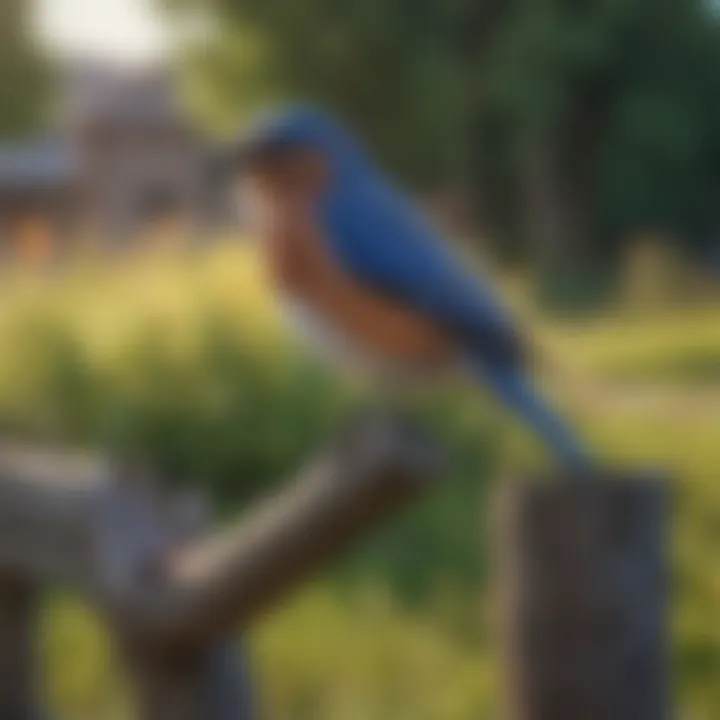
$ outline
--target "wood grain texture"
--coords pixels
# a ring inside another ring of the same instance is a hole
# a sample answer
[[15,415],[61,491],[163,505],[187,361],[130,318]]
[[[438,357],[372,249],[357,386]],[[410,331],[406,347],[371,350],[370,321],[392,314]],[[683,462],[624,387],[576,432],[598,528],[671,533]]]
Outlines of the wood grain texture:
[[256,711],[243,658],[233,638],[233,629],[241,629],[380,522],[432,487],[439,470],[438,457],[421,435],[391,420],[374,418],[343,434],[295,480],[224,528],[212,532],[196,505],[181,511],[140,476],[137,469],[117,471],[117,466],[7,445],[0,446],[0,720],[39,720],[32,702],[37,699],[33,633],[35,629],[33,587],[46,579],[59,580],[83,592],[110,626],[134,677],[142,720],[250,720]]
[[10,573],[2,573],[0,577],[0,717],[4,720],[46,720],[40,709],[41,696],[37,674],[36,642],[37,622],[37,595],[35,586],[22,578]]
[[667,627],[668,576],[666,550],[667,489],[662,481],[630,476],[600,479],[605,481],[580,483],[567,479],[551,484],[516,484],[505,489],[500,500],[499,540],[502,568],[501,581],[513,720],[663,720],[670,717],[669,702]]

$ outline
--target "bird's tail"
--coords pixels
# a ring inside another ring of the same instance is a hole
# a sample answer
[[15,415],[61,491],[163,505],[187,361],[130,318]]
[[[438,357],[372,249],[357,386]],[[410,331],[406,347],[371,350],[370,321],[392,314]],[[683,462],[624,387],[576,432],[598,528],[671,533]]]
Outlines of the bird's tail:
[[521,370],[516,368],[499,368],[495,365],[490,365],[475,363],[474,367],[500,400],[521,418],[547,448],[551,451],[564,467],[579,470],[591,470],[593,464],[590,451],[582,440],[572,428],[548,402],[534,385],[531,378]]

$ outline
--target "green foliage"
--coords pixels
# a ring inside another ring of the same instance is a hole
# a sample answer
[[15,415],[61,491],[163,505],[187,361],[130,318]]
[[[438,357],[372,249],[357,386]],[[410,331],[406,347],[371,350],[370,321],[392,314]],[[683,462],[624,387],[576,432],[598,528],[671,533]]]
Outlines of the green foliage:
[[[316,584],[255,629],[244,645],[252,658],[252,674],[264,716],[285,720],[377,720],[402,717],[411,720],[472,720],[494,716],[496,673],[494,660],[481,625],[469,609],[454,629],[444,618],[452,606],[427,614],[410,614],[380,590],[368,592],[350,602],[341,598],[330,586]],[[54,713],[63,720],[130,720],[135,717],[128,689],[108,638],[91,613],[67,596],[57,596],[46,611],[44,660],[50,685],[49,700]]]
[[581,266],[577,264],[569,265],[564,264],[549,268],[539,279],[536,284],[536,300],[543,309],[556,315],[568,317],[595,316],[610,304],[617,294],[616,279],[611,268],[607,268],[603,271],[596,265],[586,263]]
[[[197,301],[198,308],[193,318],[178,318],[174,333],[162,308],[125,312],[130,326],[121,343],[114,337],[122,295],[106,295],[106,305],[95,303],[92,327],[68,323],[66,312],[83,312],[80,308],[96,284],[90,281],[79,299],[70,298],[65,312],[58,312],[56,302],[69,286],[83,287],[83,281],[76,278],[68,285],[55,286],[52,295],[29,296],[19,309],[5,313],[7,338],[12,337],[12,350],[4,353],[1,379],[6,389],[0,413],[5,432],[72,444],[98,447],[116,455],[143,458],[177,483],[202,482],[230,506],[266,490],[294,466],[327,433],[342,407],[342,394],[315,365],[291,355],[279,356],[259,348],[243,336],[242,319]],[[119,343],[100,359],[95,330],[110,330],[106,343]]]
[[[44,677],[48,678],[47,699],[54,712],[59,711],[58,717],[70,720],[128,720],[133,717],[131,699],[119,659],[114,656],[112,640],[106,634],[99,618],[95,617],[68,595],[55,592],[49,597],[41,617],[42,625],[40,636],[42,647],[41,660],[43,665]],[[72,663],[67,660],[71,657],[75,658]]]
[[447,468],[443,485],[429,498],[386,527],[379,530],[356,551],[342,560],[334,577],[340,586],[353,592],[357,591],[358,581],[369,578],[392,591],[394,597],[413,607],[425,607],[436,598],[439,587],[464,596],[480,587],[486,576],[486,561],[483,544],[477,536],[481,510],[486,505],[491,473],[496,470],[501,455],[497,435],[497,424],[491,422],[477,406],[478,397],[469,402],[458,393],[447,392],[446,396],[427,404],[421,419],[431,435],[437,440],[447,458]]
[[[494,642],[493,617],[487,608],[487,595],[443,593],[439,583],[437,603],[416,612],[392,600],[385,589],[371,583],[351,597],[320,581],[262,621],[250,636],[255,675],[268,715],[285,720],[382,720],[400,717],[416,720],[496,718],[501,686],[497,675],[502,663]],[[719,518],[720,498],[716,469],[720,463],[717,421],[686,414],[680,406],[674,418],[595,418],[595,434],[614,461],[625,465],[646,464],[649,458],[672,473],[674,513],[673,546],[673,675],[676,680],[678,717],[713,718],[720,701],[720,639],[715,628],[719,595],[715,558],[720,550]],[[111,720],[129,718],[127,695],[97,624],[64,597],[53,599],[46,622],[46,660],[53,704],[67,720]],[[479,514],[476,542],[483,542],[480,527],[487,517]],[[453,533],[451,519],[446,532]]]
[[[538,262],[576,261],[579,256],[613,258],[627,235],[639,229],[665,230],[702,252],[718,223],[716,194],[720,178],[720,26],[706,0],[614,0],[475,3],[466,0],[413,2],[368,0],[272,0],[177,0],[166,3],[179,12],[190,9],[215,19],[213,39],[190,52],[186,65],[190,94],[202,115],[227,130],[258,106],[288,98],[310,98],[350,119],[391,167],[415,185],[457,178],[477,183],[484,216],[500,247],[511,242]],[[535,209],[528,204],[528,188],[538,182],[552,197]],[[530,164],[539,146],[549,161],[534,180]],[[553,224],[559,213],[573,214],[576,220],[565,227]]]
[[25,136],[33,132],[42,120],[47,106],[50,88],[50,79],[49,68],[39,50],[34,46],[28,27],[30,5],[22,0],[3,0],[0,10],[0,138],[16,138]]
[[[5,278],[0,290],[0,414],[4,431],[143,454],[180,480],[207,483],[227,513],[266,490],[320,444],[354,405],[353,393],[319,371],[276,331],[268,297],[251,255],[223,249],[188,262],[165,258],[101,270],[95,267],[41,280]],[[420,406],[421,416],[446,448],[449,464],[445,487],[343,561],[329,575],[262,622],[250,637],[257,678],[272,717],[323,720],[406,718],[413,720],[471,719],[497,716],[499,659],[492,639],[493,615],[487,612],[487,492],[509,453],[500,444],[495,405],[488,413],[481,393],[449,388]],[[681,397],[670,413],[639,417],[593,408],[589,427],[608,462],[624,466],[653,464],[667,469],[674,476],[674,662],[682,715],[712,717],[719,702],[720,643],[715,629],[720,586],[714,562],[720,545],[719,425],[716,417],[698,412]],[[51,595],[45,616],[44,653],[52,705],[68,720],[120,720],[131,717],[127,688],[99,624],[64,595]],[[717,307],[642,320],[618,317],[567,326],[548,325],[555,348],[600,376],[631,364],[652,376],[654,364],[684,348],[696,357],[718,355]],[[516,465],[528,456],[513,445]]]
[[608,139],[599,176],[599,200],[603,219],[612,228],[653,228],[675,234],[696,245],[708,240],[717,223],[718,153],[720,119],[717,98],[720,87],[720,26],[708,16],[704,3],[666,3],[654,20],[627,29],[628,41],[616,64],[615,75],[624,79],[620,82],[615,114],[608,126]]
[[635,382],[644,387],[668,387],[696,386],[700,388],[720,380],[720,329],[717,322],[717,307],[711,306],[704,310],[667,311],[636,316],[608,316],[595,320],[585,319],[581,327],[573,327],[572,331],[555,338],[555,351],[558,356],[572,357],[574,363],[596,378],[601,378],[605,381],[621,381],[632,392]]
[[[0,336],[6,349],[0,364],[0,426],[3,432],[28,438],[96,448],[116,456],[143,459],[176,485],[199,484],[211,491],[222,513],[232,513],[289,478],[313,452],[340,430],[364,403],[356,390],[303,355],[273,325],[275,320],[262,281],[254,275],[254,255],[222,249],[202,261],[149,264],[115,275],[110,271],[64,276],[42,285],[11,286],[0,293]],[[408,601],[427,602],[439,577],[456,587],[477,586],[484,573],[475,538],[477,511],[498,453],[490,439],[496,425],[474,404],[462,403],[453,389],[447,398],[430,394],[417,406],[417,417],[449,450],[448,484],[431,502],[412,511],[403,521],[367,545],[339,570],[338,579],[349,588],[368,575],[382,580]],[[145,277],[145,291],[135,289],[140,277]],[[445,532],[449,517],[454,518],[453,533]],[[135,301],[126,300],[132,287]]]
[[[258,106],[280,99],[309,97],[354,121],[392,168],[415,180],[437,179],[438,173],[463,161],[465,146],[464,86],[457,80],[463,72],[455,40],[461,2],[408,4],[361,0],[339,3],[317,0],[299,3],[286,0],[259,3],[248,0],[230,2],[178,4],[202,7],[217,15],[216,34],[212,43],[204,42],[194,50],[190,48],[186,65],[190,96],[200,113],[221,129],[235,129],[237,122]],[[413,113],[413,126],[407,124],[408,113]]]

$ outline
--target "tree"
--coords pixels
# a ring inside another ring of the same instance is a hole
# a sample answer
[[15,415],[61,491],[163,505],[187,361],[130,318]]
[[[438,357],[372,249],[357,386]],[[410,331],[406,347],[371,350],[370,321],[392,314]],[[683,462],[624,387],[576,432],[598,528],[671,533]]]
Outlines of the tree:
[[352,119],[393,168],[417,184],[460,173],[472,181],[485,223],[500,250],[509,248],[548,267],[590,257],[612,257],[627,232],[649,226],[692,237],[711,224],[719,173],[720,27],[704,0],[306,0],[165,0],[169,6],[203,11],[216,20],[214,41],[188,62],[202,96],[202,104],[216,118],[231,119],[268,98],[300,96],[314,98]]
[[501,128],[510,146],[504,161],[514,179],[510,203],[524,220],[523,234],[536,259],[549,265],[592,254],[612,255],[618,239],[629,231],[649,225],[688,232],[707,214],[708,197],[717,186],[711,178],[717,171],[717,115],[707,111],[720,91],[717,57],[720,33],[703,0],[549,0],[527,4],[505,15],[478,67],[482,97],[478,104],[479,117],[490,118],[489,127]]
[[202,114],[216,126],[227,129],[257,106],[279,98],[312,98],[351,121],[369,140],[392,169],[417,182],[432,181],[462,164],[466,155],[464,70],[455,38],[464,0],[450,0],[446,3],[373,0],[303,0],[270,0],[260,3],[253,0],[177,0],[170,5],[204,9],[216,17],[214,39],[190,52],[185,67],[191,97]]
[[33,43],[29,26],[29,4],[21,0],[3,0],[0,4],[0,138],[14,138],[23,136],[35,130],[42,119],[48,98],[49,84],[48,68],[43,57]]

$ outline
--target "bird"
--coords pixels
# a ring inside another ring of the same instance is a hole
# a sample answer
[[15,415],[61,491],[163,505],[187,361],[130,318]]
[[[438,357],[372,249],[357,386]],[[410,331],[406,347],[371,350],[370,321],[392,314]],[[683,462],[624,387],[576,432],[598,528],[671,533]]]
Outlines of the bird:
[[489,279],[472,272],[412,200],[377,163],[361,142],[332,115],[314,107],[293,105],[263,116],[230,145],[225,157],[230,168],[241,175],[259,178],[252,191],[259,202],[274,285],[288,316],[313,342],[348,362],[361,357],[397,381],[430,370],[464,369],[480,382],[525,423],[563,467],[587,470],[593,466],[592,453],[578,434],[539,391],[527,350],[530,344]]

